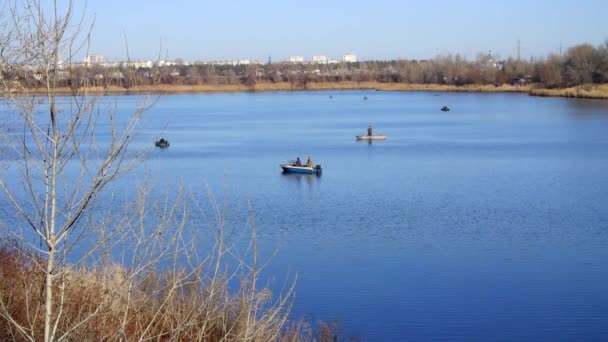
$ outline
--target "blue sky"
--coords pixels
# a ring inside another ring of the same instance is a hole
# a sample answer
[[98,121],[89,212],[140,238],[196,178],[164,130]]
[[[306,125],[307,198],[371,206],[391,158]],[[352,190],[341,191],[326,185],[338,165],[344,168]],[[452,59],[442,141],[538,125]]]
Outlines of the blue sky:
[[105,55],[109,60],[126,58],[125,35],[128,41],[131,59],[156,59],[160,51],[170,59],[181,58],[185,60],[252,59],[266,60],[271,54],[273,61],[285,60],[292,56],[303,56],[308,60],[314,55],[323,55],[338,59],[345,53],[354,53],[363,60],[406,58],[411,59],[431,58],[439,54],[460,54],[473,60],[478,53],[492,50],[494,54],[504,58],[517,55],[517,45],[520,40],[522,58],[540,57],[559,52],[560,43],[564,49],[580,43],[603,44],[608,38],[608,25],[605,18],[608,11],[608,0],[563,0],[491,1],[469,0],[460,1],[434,0],[420,1],[360,0],[242,1],[179,0],[158,2],[139,0],[89,0],[87,14],[96,16],[91,52]]

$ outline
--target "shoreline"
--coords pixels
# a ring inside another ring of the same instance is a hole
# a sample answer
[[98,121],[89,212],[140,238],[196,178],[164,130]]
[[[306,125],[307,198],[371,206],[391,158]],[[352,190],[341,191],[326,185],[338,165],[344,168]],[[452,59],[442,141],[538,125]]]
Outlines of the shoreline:
[[[276,83],[264,82],[259,82],[252,86],[248,86],[241,84],[205,85],[167,85],[139,86],[126,89],[118,86],[81,88],[80,90],[92,95],[126,95],[147,93],[152,94],[185,94],[208,93],[256,92],[307,91],[373,90],[378,91],[418,91],[500,93],[524,93],[534,96],[598,99],[608,99],[608,85],[588,85],[559,89],[536,88],[534,85],[516,86],[505,84],[500,86],[488,85],[473,85],[457,86],[451,85],[363,82],[343,81],[345,82],[332,82],[308,83],[304,85],[300,85],[287,82]],[[24,93],[35,95],[48,93],[45,88],[33,88],[26,91],[15,90],[14,93]],[[71,95],[74,91],[70,88],[56,88],[57,95]]]

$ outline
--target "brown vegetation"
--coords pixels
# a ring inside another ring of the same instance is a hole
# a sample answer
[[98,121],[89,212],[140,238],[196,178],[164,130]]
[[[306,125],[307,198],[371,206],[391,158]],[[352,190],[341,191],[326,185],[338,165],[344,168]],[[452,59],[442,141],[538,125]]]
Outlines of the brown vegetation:
[[[494,56],[481,54],[473,61],[467,60],[458,55],[439,56],[429,60],[402,60],[328,64],[301,64],[285,63],[241,65],[183,64],[138,69],[118,64],[109,68],[98,65],[74,65],[68,70],[61,71],[56,84],[61,93],[70,94],[85,89],[97,94],[144,92],[148,91],[160,93],[206,92],[267,91],[363,89],[413,91],[423,90],[442,91],[507,91],[526,92],[533,88],[531,95],[606,98],[602,93],[567,89],[573,87],[608,84],[608,43],[596,47],[586,44],[577,45],[567,50],[563,56],[551,55],[546,58],[528,61],[509,58],[502,60]],[[44,92],[44,78],[30,67],[27,72],[15,68],[2,71],[2,78],[11,82],[4,82],[6,87],[18,92]]]
[[[359,82],[345,81],[339,82],[308,83],[304,86],[299,86],[286,82],[275,83],[267,82],[259,82],[253,87],[238,84],[226,85],[163,85],[135,86],[129,89],[113,86],[106,89],[99,87],[88,87],[79,89],[93,95],[113,94],[117,95],[141,93],[149,94],[190,93],[223,92],[246,92],[250,91],[257,92],[285,91],[298,90],[322,91],[333,90],[366,90],[389,91],[437,91],[460,92],[529,92],[531,86],[517,86],[505,84],[499,86],[489,85],[467,85],[459,86],[451,85],[429,84],[385,83],[375,81]],[[56,93],[67,95],[72,94],[72,89],[66,88],[58,88]],[[28,94],[45,94],[45,89],[28,89]]]
[[[489,54],[480,54],[473,60],[468,60],[459,55],[442,55],[426,60],[367,61],[351,63],[322,64],[308,63],[303,64],[282,62],[278,63],[240,65],[195,63],[191,64],[160,65],[136,68],[129,63],[91,64],[72,64],[69,69],[58,70],[55,75],[58,89],[64,94],[69,94],[85,89],[98,94],[123,93],[150,91],[159,93],[261,91],[365,89],[414,91],[421,90],[460,91],[511,91],[526,92],[531,85],[538,90],[531,93],[547,96],[576,96],[580,94],[587,96],[586,92],[566,90],[568,88],[591,84],[598,85],[608,83],[608,42],[596,47],[589,44],[581,44],[567,49],[563,55],[552,55],[534,60],[503,58]],[[44,88],[46,81],[44,74],[29,64],[0,70],[5,87],[22,92]],[[539,89],[564,89],[564,91],[543,91]]]
[[586,85],[564,88],[548,89],[544,88],[538,89],[534,89],[530,90],[530,95],[539,96],[565,97],[574,98],[604,99],[608,99],[608,85],[605,84],[601,85],[586,84]]
[[[69,269],[64,290],[55,285],[54,292],[64,294],[62,311],[54,314],[64,316],[57,329],[58,340],[67,335],[73,341],[133,341],[145,339],[183,341],[332,341],[337,335],[337,326],[322,326],[316,334],[301,322],[282,330],[282,314],[258,315],[272,298],[268,290],[257,292],[254,301],[229,291],[225,282],[213,283],[205,280],[202,273],[189,275],[187,281],[174,281],[185,276],[184,272],[153,271],[140,277],[132,288],[126,278],[127,272],[121,265],[102,269]],[[44,274],[36,270],[36,263],[32,258],[40,259],[21,248],[14,242],[0,239],[0,341],[28,341],[26,337],[8,320],[16,320],[27,329],[27,334],[35,339],[41,339],[44,331],[44,290]],[[76,326],[73,322],[82,322]]]

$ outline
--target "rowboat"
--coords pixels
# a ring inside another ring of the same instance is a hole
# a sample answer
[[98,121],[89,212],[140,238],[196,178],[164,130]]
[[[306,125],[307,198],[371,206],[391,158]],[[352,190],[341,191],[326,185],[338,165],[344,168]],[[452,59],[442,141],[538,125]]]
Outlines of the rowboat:
[[358,135],[356,136],[356,140],[386,140],[386,136],[383,134],[376,134],[374,135]]
[[280,166],[283,170],[283,172],[290,173],[320,174],[322,171],[321,165],[312,166],[300,165],[296,165],[295,161],[288,161],[290,162],[284,164],[280,164]]

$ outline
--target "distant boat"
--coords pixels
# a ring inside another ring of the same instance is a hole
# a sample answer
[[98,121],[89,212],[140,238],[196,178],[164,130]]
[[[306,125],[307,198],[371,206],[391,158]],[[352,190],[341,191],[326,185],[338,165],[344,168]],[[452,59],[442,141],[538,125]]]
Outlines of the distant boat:
[[383,134],[376,134],[374,135],[358,135],[356,136],[356,140],[386,140],[386,136]]
[[450,111],[450,108],[446,106],[443,106],[441,109],[441,111],[448,112],[446,111]]
[[367,97],[363,97],[363,100],[367,100],[368,98]]
[[167,139],[161,138],[161,139],[155,142],[155,146],[158,147],[165,148],[170,146],[170,145]]
[[280,164],[280,166],[283,170],[283,172],[290,173],[295,173],[316,174],[320,174],[322,171],[321,165],[311,166],[301,165],[297,166],[295,161],[290,161],[284,164]]

